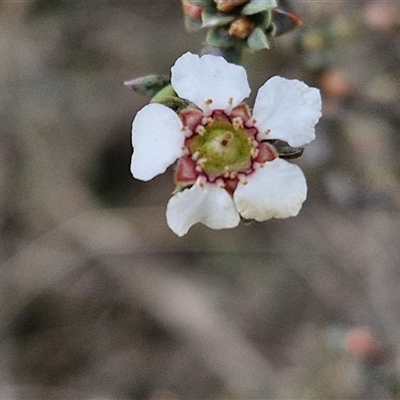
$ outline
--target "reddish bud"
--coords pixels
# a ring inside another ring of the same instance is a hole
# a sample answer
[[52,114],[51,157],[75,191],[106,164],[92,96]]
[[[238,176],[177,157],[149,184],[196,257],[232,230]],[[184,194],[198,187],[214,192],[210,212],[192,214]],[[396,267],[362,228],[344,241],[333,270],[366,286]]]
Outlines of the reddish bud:
[[240,39],[244,39],[248,37],[252,33],[254,29],[254,25],[248,18],[244,17],[240,17],[233,21],[229,29],[229,34],[236,37]]
[[196,20],[200,20],[201,18],[203,9],[202,8],[191,3],[187,1],[183,0],[182,1],[182,3],[183,13],[187,16],[191,18]]
[[230,12],[234,10],[238,6],[248,2],[248,0],[214,0],[214,1],[216,4],[218,10],[222,12]]

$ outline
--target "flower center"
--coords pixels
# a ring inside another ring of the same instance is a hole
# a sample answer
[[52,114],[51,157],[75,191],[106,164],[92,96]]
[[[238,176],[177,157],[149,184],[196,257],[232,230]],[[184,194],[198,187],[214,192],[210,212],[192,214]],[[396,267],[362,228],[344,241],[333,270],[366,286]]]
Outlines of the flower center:
[[252,143],[251,139],[244,130],[234,128],[231,123],[223,121],[217,120],[204,127],[204,131],[193,138],[189,145],[190,152],[193,154],[198,154],[198,160],[205,173],[211,176],[218,176],[227,172],[238,171],[250,166]]
[[175,182],[179,188],[194,184],[199,177],[208,182],[215,183],[224,188],[232,195],[239,181],[245,184],[248,176],[258,168],[263,166],[265,162],[274,160],[278,155],[274,147],[270,143],[261,142],[257,139],[258,131],[251,116],[248,106],[243,103],[232,109],[229,114],[222,110],[214,110],[211,116],[205,116],[201,110],[195,109],[181,110],[180,115],[186,137],[184,150],[186,154],[178,162],[175,174]]

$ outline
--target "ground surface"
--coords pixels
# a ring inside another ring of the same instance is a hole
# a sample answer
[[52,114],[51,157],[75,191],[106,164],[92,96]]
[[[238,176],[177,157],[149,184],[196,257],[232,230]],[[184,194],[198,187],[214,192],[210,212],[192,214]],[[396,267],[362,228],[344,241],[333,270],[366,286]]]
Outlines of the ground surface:
[[[299,217],[243,226],[233,230],[215,231],[196,225],[185,238],[177,238],[165,225],[165,206],[172,190],[172,170],[148,183],[136,182],[129,173],[131,150],[130,126],[134,115],[148,100],[124,88],[122,81],[149,73],[167,73],[179,54],[199,49],[203,33],[184,33],[179,1],[0,1],[0,331],[0,399],[241,399],[270,398],[293,399],[396,399],[400,344],[400,218],[399,153],[400,107],[400,10],[396,1],[352,1],[284,2],[305,21],[301,29],[277,40],[275,50],[248,55],[244,61],[254,90],[273,74],[300,79],[323,90],[324,115],[317,128],[317,139],[296,162],[304,169],[309,185],[309,197]],[[369,341],[368,332],[375,332],[381,344]],[[372,349],[371,360],[360,357]]]

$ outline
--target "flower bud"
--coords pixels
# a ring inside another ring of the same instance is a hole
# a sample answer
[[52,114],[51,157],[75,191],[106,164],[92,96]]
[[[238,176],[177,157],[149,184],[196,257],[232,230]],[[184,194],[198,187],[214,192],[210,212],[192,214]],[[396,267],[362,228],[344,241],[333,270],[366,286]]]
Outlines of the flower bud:
[[222,12],[230,12],[234,10],[237,7],[243,4],[248,2],[248,0],[214,0],[214,1],[216,4],[218,10]]
[[183,13],[187,16],[195,20],[199,20],[201,19],[202,11],[203,11],[202,7],[193,4],[187,1],[183,0],[182,1],[182,5]]
[[233,22],[232,23],[229,29],[229,34],[234,36],[240,39],[244,39],[248,37],[252,32],[254,29],[254,25],[248,18],[244,17],[240,17]]

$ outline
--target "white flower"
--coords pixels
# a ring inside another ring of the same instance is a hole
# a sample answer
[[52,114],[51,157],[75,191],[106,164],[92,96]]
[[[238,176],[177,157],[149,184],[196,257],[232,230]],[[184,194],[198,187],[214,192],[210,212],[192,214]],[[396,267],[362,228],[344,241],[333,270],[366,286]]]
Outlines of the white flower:
[[223,58],[210,55],[198,56],[187,52],[178,59],[172,69],[172,86],[179,97],[190,101],[196,106],[182,111],[178,114],[169,108],[159,104],[150,104],[138,112],[133,122],[132,137],[134,152],[132,157],[131,170],[134,177],[146,181],[162,173],[178,159],[174,180],[180,189],[168,202],[166,214],[168,225],[179,236],[186,234],[190,227],[199,222],[213,229],[230,228],[239,225],[240,217],[262,221],[272,218],[284,218],[297,215],[306,197],[307,189],[305,178],[299,167],[280,158],[269,140],[280,139],[292,146],[301,146],[313,140],[315,136],[314,128],[321,115],[321,98],[318,90],[296,80],[288,80],[277,76],[270,79],[258,90],[252,117],[246,104],[241,102],[250,94],[245,68],[227,62]]

